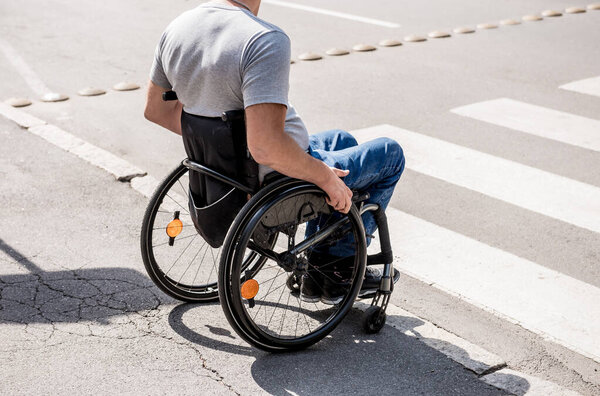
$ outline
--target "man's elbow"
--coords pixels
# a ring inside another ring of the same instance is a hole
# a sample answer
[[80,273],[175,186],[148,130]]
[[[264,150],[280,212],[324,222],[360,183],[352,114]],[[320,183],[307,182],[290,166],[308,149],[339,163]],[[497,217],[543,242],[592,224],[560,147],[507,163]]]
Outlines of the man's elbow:
[[259,164],[267,166],[271,166],[273,162],[273,157],[271,153],[263,148],[250,145],[248,148],[253,159]]
[[144,110],[144,116],[148,121],[155,122],[156,118],[153,112],[152,113],[147,105],[146,108]]

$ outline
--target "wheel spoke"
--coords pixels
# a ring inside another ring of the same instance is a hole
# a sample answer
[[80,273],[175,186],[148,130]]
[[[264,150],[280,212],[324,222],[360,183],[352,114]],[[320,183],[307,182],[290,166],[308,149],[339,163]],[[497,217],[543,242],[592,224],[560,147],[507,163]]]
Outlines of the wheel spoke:
[[[279,276],[280,276],[280,271],[278,271],[278,272],[275,276],[264,281],[261,282],[264,283],[271,281],[272,280],[273,280]],[[280,269],[281,271],[281,268]]]
[[[163,230],[167,228],[168,227],[168,223],[167,226],[161,227],[152,228],[152,230]],[[182,228],[191,227],[195,225],[193,224],[189,224],[185,225],[182,225]]]
[[[192,281],[190,285],[191,285],[192,288],[195,282],[203,262],[206,255],[206,250],[205,253],[204,253],[200,263],[197,268],[196,272]],[[206,248],[209,249],[211,248],[206,243]],[[209,276],[209,281],[207,281],[207,285],[210,284],[210,278]]]
[[183,186],[179,178],[177,181],[182,190],[184,194],[184,196],[186,196],[187,197],[189,193]]
[[181,281],[189,269],[200,252],[202,250],[203,246],[201,246],[198,250],[197,252],[191,260],[186,269],[183,273],[180,278],[177,282],[176,285],[178,285],[182,282]]
[[[329,276],[324,272],[319,269],[323,267],[317,267],[313,266],[314,270],[320,273],[320,274],[328,279],[333,282],[333,284],[339,285],[343,285],[343,282],[338,282],[334,279]],[[353,267],[348,268],[353,270],[354,267]]]
[[[281,268],[273,279],[266,294],[262,299],[266,302],[266,298],[270,293],[272,287],[274,283],[276,278],[278,277],[280,272],[281,272]],[[262,307],[266,306],[268,304],[261,304],[254,316],[253,320],[255,320]],[[268,282],[269,281],[265,281],[264,283]]]
[[[176,237],[176,240],[182,240],[190,238],[195,237],[199,234],[195,233],[182,237]],[[154,248],[169,244],[168,240],[167,242],[162,243],[155,245],[153,245],[153,249]]]
[[195,239],[195,236],[188,244],[185,249],[184,249],[173,263],[169,269],[165,274],[166,277],[168,274],[177,262],[187,250]]
[[[209,248],[211,252],[211,256],[213,257],[212,263],[213,261],[213,266],[212,264],[211,269],[208,278],[207,283],[210,283],[210,280],[212,276],[213,271],[214,269],[217,273],[218,271],[216,268],[216,261],[213,254],[212,249]],[[203,256],[203,260],[204,262],[204,258]],[[206,252],[205,255],[206,257]]]
[[281,299],[282,298],[284,293],[286,289],[284,288],[283,288],[279,298],[276,305],[273,309],[273,313],[272,313],[268,323],[267,322],[267,326],[268,328],[270,324],[276,311],[279,306]]
[[[279,331],[280,335],[282,333],[285,320],[285,315],[286,317],[287,310],[284,310],[283,313],[282,321],[281,322],[281,326]],[[286,301],[286,306],[289,306],[289,302],[291,294],[292,293],[288,294],[287,303]]]
[[299,321],[300,313],[302,308],[301,304],[301,300],[297,297],[296,297],[299,306],[297,318],[296,319],[296,323],[294,336],[297,337],[298,321]]
[[181,208],[185,213],[189,215],[189,211],[183,206],[182,206],[180,202],[179,202],[173,198],[167,193],[166,196],[169,198]]

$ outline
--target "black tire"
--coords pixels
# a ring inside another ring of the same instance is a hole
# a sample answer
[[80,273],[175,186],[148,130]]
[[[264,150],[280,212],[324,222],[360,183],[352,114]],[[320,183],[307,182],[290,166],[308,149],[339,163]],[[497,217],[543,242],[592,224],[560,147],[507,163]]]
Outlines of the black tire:
[[382,308],[378,306],[371,306],[365,311],[362,322],[363,328],[367,334],[371,334],[378,333],[382,329],[385,324],[386,320],[386,313],[382,312]]
[[[219,285],[221,304],[231,327],[247,342],[263,350],[274,352],[301,349],[316,343],[332,331],[349,312],[358,294],[364,276],[366,259],[366,246],[364,228],[357,208],[353,205],[349,213],[345,215],[335,212],[325,204],[325,193],[313,184],[293,179],[283,179],[263,189],[245,205],[230,229],[225,241],[219,269]],[[352,235],[354,253],[344,270],[344,278],[337,278],[338,283],[325,267],[334,268],[335,262],[321,262],[316,267],[306,256],[309,251],[293,256],[292,264],[274,261],[272,252],[282,255],[289,251],[290,234],[295,237],[294,247],[305,237],[304,230],[311,211],[321,214],[319,221],[326,226],[345,218],[345,225],[319,244],[334,243],[347,235]],[[303,302],[295,287],[290,288],[290,276],[297,275],[304,279],[312,276],[298,269],[298,261],[314,274],[316,270],[341,292],[340,301],[328,306],[320,302]],[[243,259],[250,252],[260,251],[260,232],[268,234],[272,231],[277,237],[277,243],[271,252],[263,250],[259,256],[267,261],[254,273],[244,272]],[[257,296],[250,299],[242,299],[241,286],[249,278],[253,278],[260,285]]]
[[[151,198],[144,215],[141,233],[141,251],[145,269],[152,280],[163,292],[176,299],[187,302],[208,302],[218,300],[218,264],[221,249],[211,248],[196,231],[189,213],[188,202],[188,169],[180,163],[159,185]],[[175,216],[175,211],[184,225],[181,234],[174,238],[173,245],[169,244],[169,237],[166,233],[166,227]],[[249,255],[245,260],[244,267],[259,268],[262,264],[256,255]]]

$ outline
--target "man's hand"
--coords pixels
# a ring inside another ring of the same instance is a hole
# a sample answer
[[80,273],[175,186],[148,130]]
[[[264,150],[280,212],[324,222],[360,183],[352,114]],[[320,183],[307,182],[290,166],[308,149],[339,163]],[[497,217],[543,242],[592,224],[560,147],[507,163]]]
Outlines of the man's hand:
[[318,186],[325,191],[328,196],[326,200],[328,204],[332,206],[334,209],[343,213],[348,213],[352,204],[352,192],[340,178],[349,175],[349,170],[341,170],[336,168],[330,167],[330,170],[333,176],[328,183]]

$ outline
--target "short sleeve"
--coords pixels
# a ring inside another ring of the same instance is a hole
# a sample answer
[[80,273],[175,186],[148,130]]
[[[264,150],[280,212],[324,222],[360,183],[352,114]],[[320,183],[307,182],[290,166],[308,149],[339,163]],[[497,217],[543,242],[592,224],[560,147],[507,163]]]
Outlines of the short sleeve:
[[289,77],[291,52],[289,37],[280,31],[270,31],[259,36],[249,42],[243,53],[241,66],[242,80],[242,91],[244,108],[261,103],[276,103],[288,106]]
[[162,52],[166,34],[163,34],[156,48],[154,58],[150,72],[150,78],[153,83],[163,88],[171,90],[172,86],[167,77],[163,66],[162,59]]

